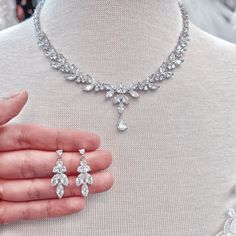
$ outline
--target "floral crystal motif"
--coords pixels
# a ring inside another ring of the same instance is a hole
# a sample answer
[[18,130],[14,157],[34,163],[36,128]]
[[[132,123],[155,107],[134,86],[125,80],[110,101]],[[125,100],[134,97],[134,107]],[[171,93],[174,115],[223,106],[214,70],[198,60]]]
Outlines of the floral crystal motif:
[[63,197],[64,193],[64,186],[68,186],[69,182],[68,178],[64,173],[66,172],[66,168],[61,160],[58,160],[56,164],[53,169],[53,173],[55,173],[51,179],[51,184],[52,186],[56,186],[56,192],[58,197],[61,198]]
[[85,160],[81,160],[80,163],[80,164],[77,170],[80,174],[76,177],[76,186],[81,186],[81,192],[84,197],[87,197],[89,193],[88,183],[89,185],[93,184],[93,178],[88,172],[90,171],[90,167],[89,166]]

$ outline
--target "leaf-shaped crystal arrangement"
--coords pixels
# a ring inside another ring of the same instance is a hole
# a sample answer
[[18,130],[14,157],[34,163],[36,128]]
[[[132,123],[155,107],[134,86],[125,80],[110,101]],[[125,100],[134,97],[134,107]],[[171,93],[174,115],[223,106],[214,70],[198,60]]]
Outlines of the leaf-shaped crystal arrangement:
[[63,174],[67,171],[62,161],[62,158],[63,150],[57,150],[56,152],[58,156],[58,160],[57,160],[56,164],[53,169],[53,173],[55,173],[53,177],[51,179],[51,184],[52,186],[56,186],[56,193],[58,197],[58,198],[62,198],[64,194],[64,186],[68,186],[69,182],[67,175]]
[[49,58],[51,62],[51,66],[65,74],[66,74],[65,78],[70,81],[74,81],[79,84],[84,84],[83,90],[87,92],[93,91],[98,92],[104,92],[107,99],[112,99],[114,105],[116,105],[119,116],[117,127],[119,131],[125,131],[128,127],[126,122],[123,118],[123,114],[125,109],[129,103],[129,97],[136,99],[140,96],[140,93],[152,90],[157,90],[161,81],[171,78],[174,74],[173,71],[183,63],[184,52],[186,51],[189,39],[189,17],[187,12],[182,3],[179,2],[179,6],[182,14],[183,24],[183,28],[178,40],[177,44],[174,49],[169,55],[166,61],[164,61],[160,67],[152,74],[143,80],[138,82],[135,82],[129,85],[124,85],[121,83],[117,86],[113,85],[113,84],[101,82],[91,77],[90,75],[82,73],[74,64],[70,64],[65,57],[54,48],[50,42],[47,36],[42,30],[40,24],[40,13],[44,0],[40,3],[39,3],[34,14],[34,22],[38,44],[44,52],[45,56]]
[[224,225],[223,231],[222,231],[215,236],[236,236],[236,214],[234,210],[235,209],[231,209],[228,211],[228,215],[229,217],[226,221]]
[[81,186],[81,192],[84,197],[87,197],[89,193],[88,183],[89,185],[93,184],[93,178],[88,172],[91,170],[90,167],[86,161],[85,158],[84,153],[85,155],[85,149],[80,149],[79,151],[81,156],[80,160],[80,164],[77,169],[77,170],[80,174],[76,177],[76,186]]

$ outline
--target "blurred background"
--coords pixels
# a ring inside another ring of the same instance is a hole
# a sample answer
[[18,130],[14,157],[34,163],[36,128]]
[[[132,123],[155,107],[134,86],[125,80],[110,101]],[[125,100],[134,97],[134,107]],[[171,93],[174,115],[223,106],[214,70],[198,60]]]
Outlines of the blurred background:
[[[184,2],[187,9],[190,15],[191,21],[200,28],[216,36],[236,44],[236,0],[181,0]],[[32,15],[35,8],[39,0],[0,0],[0,30],[5,29],[22,21],[28,18]]]

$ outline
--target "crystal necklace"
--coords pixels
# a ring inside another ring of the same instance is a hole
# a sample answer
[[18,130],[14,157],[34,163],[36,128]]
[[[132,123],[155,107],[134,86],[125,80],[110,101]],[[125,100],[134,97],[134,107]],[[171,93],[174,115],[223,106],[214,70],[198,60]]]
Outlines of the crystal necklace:
[[65,74],[65,78],[70,81],[75,81],[76,83],[83,84],[83,90],[87,92],[93,91],[106,93],[105,94],[106,99],[111,100],[113,104],[117,107],[118,116],[119,116],[117,127],[119,131],[125,131],[128,127],[126,122],[123,117],[124,110],[128,106],[130,98],[137,99],[140,95],[142,93],[159,89],[159,83],[164,80],[171,78],[174,74],[174,70],[180,66],[184,62],[183,58],[189,41],[189,17],[187,12],[182,3],[178,3],[182,15],[183,25],[177,44],[174,49],[158,69],[152,74],[143,80],[126,85],[123,83],[116,85],[96,80],[88,74],[84,74],[77,66],[69,63],[63,54],[59,52],[53,47],[45,33],[41,28],[40,21],[40,14],[44,1],[41,1],[36,8],[34,15],[34,23],[38,44],[42,49],[46,57],[48,57],[51,62],[51,66]]

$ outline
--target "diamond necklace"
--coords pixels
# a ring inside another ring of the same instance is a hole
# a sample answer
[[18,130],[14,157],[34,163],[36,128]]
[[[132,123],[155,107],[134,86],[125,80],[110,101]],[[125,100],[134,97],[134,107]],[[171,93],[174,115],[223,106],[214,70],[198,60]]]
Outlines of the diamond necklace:
[[156,90],[160,89],[159,83],[164,80],[171,78],[174,74],[174,70],[180,66],[184,62],[183,58],[189,41],[189,17],[187,12],[182,3],[178,2],[182,17],[183,23],[183,27],[176,46],[175,47],[168,57],[157,70],[157,71],[150,75],[144,80],[127,85],[121,83],[117,85],[106,83],[96,80],[90,75],[82,73],[74,64],[70,64],[62,53],[58,52],[51,44],[46,34],[42,31],[40,23],[40,14],[44,1],[41,1],[36,8],[34,15],[34,23],[38,44],[44,52],[45,56],[49,58],[51,62],[51,66],[65,74],[65,79],[84,85],[83,90],[87,92],[93,91],[98,92],[104,92],[106,99],[112,100],[113,104],[117,107],[119,117],[117,127],[119,131],[125,131],[128,127],[126,122],[123,117],[124,110],[128,106],[130,98],[138,99],[140,95],[138,93]]

